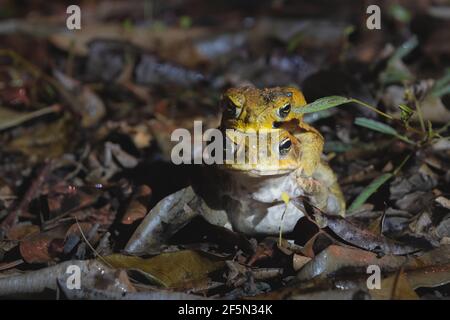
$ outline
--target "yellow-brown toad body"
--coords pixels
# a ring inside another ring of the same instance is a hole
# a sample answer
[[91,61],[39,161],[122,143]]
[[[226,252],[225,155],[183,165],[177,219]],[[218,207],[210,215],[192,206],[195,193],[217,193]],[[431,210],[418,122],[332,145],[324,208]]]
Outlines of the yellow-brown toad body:
[[[302,210],[290,203],[286,205],[282,200],[282,194],[288,195],[291,199],[301,196],[308,196],[313,204],[329,214],[345,215],[345,202],[335,175],[329,166],[321,157],[324,141],[322,135],[314,128],[304,122],[301,115],[290,111],[295,108],[300,108],[306,104],[303,94],[298,90],[291,87],[264,89],[258,89],[253,87],[231,88],[223,95],[222,102],[224,108],[221,128],[224,134],[230,135],[227,129],[233,129],[239,133],[255,132],[269,134],[270,138],[263,141],[268,144],[263,156],[258,153],[257,161],[233,162],[220,166],[212,179],[216,182],[208,192],[216,192],[227,215],[233,229],[249,234],[278,234],[281,223],[285,232],[292,231],[296,223],[304,214]],[[245,151],[249,152],[254,146],[244,143]]]

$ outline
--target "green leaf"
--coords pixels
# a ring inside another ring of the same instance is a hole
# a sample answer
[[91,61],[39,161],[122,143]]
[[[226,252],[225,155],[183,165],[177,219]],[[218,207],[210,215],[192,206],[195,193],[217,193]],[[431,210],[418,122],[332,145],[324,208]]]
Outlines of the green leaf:
[[392,17],[401,22],[405,23],[409,23],[411,19],[411,13],[404,7],[399,4],[394,4],[389,7],[389,13]]
[[435,97],[441,97],[450,93],[450,84],[445,87],[434,90],[433,89],[432,95]]
[[318,99],[313,102],[301,107],[296,107],[291,110],[295,113],[300,113],[300,114],[316,112],[324,110],[338,106],[342,104],[348,103],[354,101],[350,98],[348,98],[340,96],[330,96]]
[[187,16],[181,16],[179,20],[179,24],[181,28],[186,29],[190,28],[192,25],[192,21],[191,17]]
[[338,141],[326,141],[324,145],[324,150],[326,153],[331,152],[333,152],[342,153],[352,149],[352,145],[347,143],[345,143]]
[[385,70],[380,73],[379,77],[381,84],[386,85],[395,82],[400,82],[408,80],[413,80],[414,76],[410,70],[404,66],[401,60],[418,46],[419,42],[416,36],[413,36],[397,48],[394,53],[389,59]]
[[435,97],[440,97],[449,93],[450,93],[450,68],[447,68],[443,77],[436,81],[431,91],[431,95]]
[[397,131],[393,128],[392,127],[381,122],[376,121],[371,119],[360,117],[359,117],[355,119],[355,124],[364,127],[368,128],[372,130],[376,131],[390,135],[397,136],[399,135]]
[[388,63],[392,64],[393,62],[394,64],[396,60],[399,60],[403,58],[411,52],[418,46],[419,42],[418,38],[415,36],[413,36],[397,48],[393,55],[390,58]]
[[132,32],[133,28],[133,24],[132,20],[131,20],[129,18],[125,19],[122,23],[122,27],[125,31],[130,32]]
[[361,207],[371,195],[375,193],[386,181],[390,179],[393,175],[392,173],[385,173],[373,181],[361,192],[348,209],[349,213],[353,212]]
[[414,110],[410,108],[410,107],[405,104],[401,104],[400,103],[399,108],[401,111],[401,120],[404,122],[408,122],[413,115],[414,114]]

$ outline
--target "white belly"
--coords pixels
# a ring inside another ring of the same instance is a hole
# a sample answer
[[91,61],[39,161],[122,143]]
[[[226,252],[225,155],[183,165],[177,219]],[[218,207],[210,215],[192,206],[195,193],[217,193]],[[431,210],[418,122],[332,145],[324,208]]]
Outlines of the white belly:
[[267,234],[274,235],[279,234],[280,230],[284,233],[291,232],[300,218],[304,216],[304,213],[296,207],[290,203],[286,206],[283,202],[266,208],[262,210],[242,211],[235,212],[229,217],[234,230],[248,234]]
[[282,200],[281,196],[284,191],[291,199],[305,194],[297,185],[295,177],[295,171],[287,175],[277,177],[259,178],[244,178],[240,176],[233,179],[230,187],[227,191],[227,195],[230,199],[229,204],[226,211],[232,226],[234,230],[249,234],[269,234],[274,235],[279,233],[281,225],[283,233],[292,231],[298,220],[305,214],[290,202],[286,205]]

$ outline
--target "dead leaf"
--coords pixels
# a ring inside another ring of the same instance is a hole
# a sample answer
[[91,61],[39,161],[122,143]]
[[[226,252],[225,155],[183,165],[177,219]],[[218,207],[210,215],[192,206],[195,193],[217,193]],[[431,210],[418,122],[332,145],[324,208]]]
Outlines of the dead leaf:
[[170,253],[163,253],[157,256],[151,258],[145,259],[137,257],[115,254],[103,258],[115,268],[134,269],[138,269],[145,273],[151,280],[160,285],[166,287],[174,287],[181,286],[184,282],[206,278],[208,274],[224,267],[224,262],[209,258],[195,251],[186,250]]
[[316,213],[318,214],[314,217],[318,217],[324,220],[326,228],[328,228],[333,232],[327,232],[327,229],[323,229],[323,232],[337,240],[336,235],[342,240],[355,246],[361,248],[374,252],[387,254],[402,255],[416,252],[420,250],[420,248],[400,243],[390,239],[382,235],[377,235],[367,230],[361,228],[349,220],[336,216],[327,215],[305,201],[304,202],[304,206],[309,215]]
[[293,269],[296,271],[300,270],[302,267],[310,261],[312,260],[310,259],[312,258],[297,254],[294,254],[293,257]]
[[126,168],[133,168],[138,164],[138,160],[133,156],[123,150],[119,144],[115,144],[108,141],[108,142],[105,143],[105,152],[110,152],[118,162],[120,165]]
[[75,223],[70,226],[66,233],[65,238],[67,239],[69,236],[74,235],[75,235],[79,237],[83,236],[81,234],[80,227],[84,235],[87,235],[92,228],[93,226],[93,224],[88,222],[81,222],[79,223]]
[[168,239],[195,217],[198,213],[191,210],[185,211],[186,206],[197,208],[199,207],[198,202],[202,201],[195,193],[191,186],[170,195],[159,202],[147,215],[136,230],[126,245],[125,250],[128,253],[136,254],[158,250],[161,245],[167,242]]
[[24,240],[20,242],[20,253],[24,260],[28,263],[45,263],[51,261],[59,254],[63,252],[64,244],[64,240],[60,238],[55,238],[52,234],[46,233],[41,233],[36,235],[33,235]]
[[91,127],[98,123],[106,114],[106,109],[103,102],[96,93],[91,90],[88,86],[80,84],[79,82],[56,70],[54,70],[54,74],[56,79],[61,83],[63,88],[69,92],[73,96],[72,99],[76,101],[77,109],[78,112],[81,116],[81,125],[84,127]]
[[53,44],[61,49],[74,52],[79,55],[87,55],[89,44],[96,39],[104,39],[127,42],[151,52],[158,52],[161,57],[190,67],[194,67],[204,63],[204,58],[199,55],[193,45],[193,41],[208,34],[207,28],[189,28],[188,30],[174,27],[161,29],[135,26],[132,30],[125,29],[120,25],[112,24],[89,24],[80,30],[75,34],[68,32],[62,32],[51,35],[49,39]]
[[277,239],[275,238],[269,237],[260,242],[257,247],[255,252],[248,262],[248,265],[251,266],[260,261],[263,260],[273,257],[274,255],[275,250],[277,246]]
[[121,221],[122,224],[131,224],[140,219],[144,218],[148,211],[148,206],[150,202],[152,192],[151,188],[146,185],[140,185],[137,189],[133,195],[129,205]]
[[445,197],[441,196],[438,197],[434,200],[443,207],[447,209],[450,209],[450,200]]
[[447,265],[450,261],[450,246],[442,246],[425,253],[415,258],[402,256],[386,255],[379,257],[374,253],[354,248],[350,248],[332,245],[319,254],[302,268],[297,276],[300,281],[308,280],[316,277],[325,278],[331,275],[336,275],[340,272],[347,274],[357,272],[366,273],[367,266],[372,265],[378,265],[382,272],[393,272],[402,267],[407,271],[430,266]]
[[410,271],[405,273],[412,288],[415,289],[423,287],[431,288],[445,285],[450,283],[450,264],[431,266]]
[[21,127],[21,134],[6,146],[7,149],[19,151],[32,158],[30,159],[43,160],[49,158],[54,158],[59,156],[68,151],[75,141],[73,139],[69,139],[73,126],[69,118],[65,116],[51,123],[40,123],[30,128],[25,129]]
[[407,277],[400,269],[400,273],[392,275],[382,280],[380,285],[380,289],[369,290],[369,293],[373,299],[378,300],[394,299],[395,300],[410,300],[419,298],[411,286]]
[[447,237],[450,237],[450,215],[446,215],[442,220],[436,227],[431,233],[437,237],[437,239],[443,239]]
[[12,228],[8,230],[7,237],[10,240],[21,240],[27,237],[28,236],[39,232],[40,230],[39,226],[30,224],[20,223],[22,224],[17,224],[12,227]]

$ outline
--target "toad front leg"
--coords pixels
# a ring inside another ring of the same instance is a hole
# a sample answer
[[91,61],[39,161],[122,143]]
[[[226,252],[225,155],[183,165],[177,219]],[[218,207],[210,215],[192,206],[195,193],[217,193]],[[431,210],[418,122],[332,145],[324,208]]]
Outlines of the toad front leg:
[[304,123],[303,122],[299,131],[294,133],[295,137],[297,138],[300,143],[301,147],[301,152],[299,160],[299,168],[304,176],[311,177],[316,170],[319,165],[321,161],[321,156],[323,149],[324,141],[322,135],[314,128]]
[[301,173],[297,175],[297,182],[300,188],[304,190],[305,194],[309,196],[311,203],[328,214],[345,216],[345,200],[339,186],[335,175],[327,163],[323,161],[320,161],[315,172],[309,177]]

